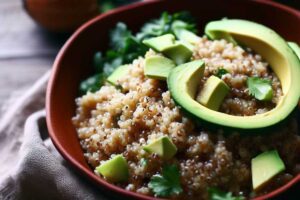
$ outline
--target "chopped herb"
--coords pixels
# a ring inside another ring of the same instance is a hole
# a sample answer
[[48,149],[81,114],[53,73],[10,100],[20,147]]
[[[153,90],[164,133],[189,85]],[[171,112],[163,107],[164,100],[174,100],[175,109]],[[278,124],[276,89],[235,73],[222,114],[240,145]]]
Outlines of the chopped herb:
[[208,191],[210,196],[210,200],[242,200],[246,199],[242,196],[238,196],[236,197],[232,196],[232,193],[230,192],[226,192],[228,193],[219,190],[216,188],[209,188]]
[[219,68],[216,74],[217,77],[222,78],[223,75],[229,73],[226,69],[222,68]]
[[[129,30],[126,24],[120,22],[116,26],[110,33],[110,46],[109,50],[104,53],[102,52],[97,52],[94,56],[94,68],[97,73],[103,73],[99,77],[101,76],[100,84],[104,84],[105,78],[109,76],[113,71],[121,65],[131,63],[132,61],[140,56],[144,56],[146,52],[149,48],[147,47],[141,42],[143,39],[155,36],[159,36],[168,33],[175,33],[175,30],[184,29],[194,32],[196,31],[195,25],[190,14],[186,12],[182,12],[176,13],[172,15],[164,12],[159,19],[152,20],[142,26],[141,31],[135,35],[132,34],[131,30]],[[96,76],[91,77],[88,82],[83,82],[80,87],[81,93],[85,93],[88,91],[94,92],[96,88],[100,88],[98,81],[94,81]],[[95,83],[96,85],[91,84]]]
[[268,80],[256,77],[249,77],[247,80],[248,90],[249,88],[249,93],[257,99],[259,100],[268,101],[272,100],[273,94],[273,92],[270,80]]
[[85,80],[81,82],[79,90],[82,95],[87,93],[88,91],[91,92],[95,92],[101,88],[101,87],[104,83],[105,79],[105,75],[102,73],[101,73],[90,77]]
[[196,31],[196,26],[194,21],[190,13],[186,12],[179,12],[172,15],[171,15],[166,12],[164,12],[159,19],[156,19],[149,22],[144,25],[139,33],[137,33],[137,37],[139,41],[141,41],[147,38],[154,37],[155,37],[169,33],[173,33],[174,34],[176,30],[181,29],[185,29],[195,33]]
[[146,158],[142,158],[140,161],[141,166],[143,167],[147,165],[148,164],[148,160]]
[[164,166],[162,171],[162,175],[153,175],[148,185],[149,188],[153,191],[156,196],[163,197],[167,197],[180,194],[183,190],[180,184],[180,175],[178,167],[175,165],[171,165],[167,166]]

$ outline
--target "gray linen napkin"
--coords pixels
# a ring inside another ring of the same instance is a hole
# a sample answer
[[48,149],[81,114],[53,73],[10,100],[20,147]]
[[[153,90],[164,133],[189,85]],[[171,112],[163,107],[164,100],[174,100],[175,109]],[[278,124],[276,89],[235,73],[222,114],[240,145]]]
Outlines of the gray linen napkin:
[[48,136],[45,119],[45,113],[44,109],[46,84],[50,73],[48,72],[29,89],[22,97],[18,97],[17,100],[8,103],[9,107],[3,114],[0,120],[0,200],[17,199],[73,199],[86,199],[90,200],[97,199],[103,200],[108,198],[104,196],[100,189],[90,183],[70,167],[62,157],[57,152]]

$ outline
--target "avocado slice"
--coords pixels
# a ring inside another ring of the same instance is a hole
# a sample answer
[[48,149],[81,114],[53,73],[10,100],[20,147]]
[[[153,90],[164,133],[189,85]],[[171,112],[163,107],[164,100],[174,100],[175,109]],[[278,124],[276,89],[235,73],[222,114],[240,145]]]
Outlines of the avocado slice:
[[142,41],[143,43],[144,44],[149,47],[158,52],[162,52],[164,49],[168,48],[168,47],[173,45],[175,41],[175,36],[172,34],[166,34],[164,35],[148,39]]
[[212,75],[212,76],[209,77],[204,85],[197,98],[197,101],[206,107],[217,111],[222,103],[225,97],[228,93],[230,89],[224,81],[217,77]]
[[201,120],[226,127],[241,129],[255,129],[269,127],[285,119],[293,110],[297,105],[300,95],[300,78],[300,62],[285,40],[271,29],[262,25],[252,22],[244,20],[229,20],[213,21],[206,25],[205,29],[205,33],[213,36],[213,32],[223,32],[230,35],[232,38],[240,44],[250,47],[262,56],[270,65],[279,78],[282,86],[283,94],[275,108],[267,112],[251,116],[235,116],[219,112],[209,109],[195,101],[196,89],[201,76],[198,75],[197,81],[194,81],[193,70],[198,70],[191,67],[185,69],[182,67],[177,67],[172,70],[168,78],[168,83],[173,99],[187,111]]
[[182,64],[189,60],[192,56],[193,52],[193,46],[189,44],[182,41],[175,41],[175,43],[173,44],[161,51],[162,53],[171,59],[178,65]]
[[121,155],[117,155],[115,156],[109,160],[98,166],[95,170],[109,181],[114,183],[119,182],[127,181],[127,180],[129,176],[128,165],[126,159]]
[[288,42],[289,47],[292,49],[299,59],[300,59],[300,48],[297,43],[293,42]]
[[167,80],[166,79],[171,70],[175,67],[175,63],[171,60],[165,57],[157,55],[153,56],[152,56],[145,59],[145,66],[144,73],[147,77],[155,79],[163,80]]
[[277,151],[275,150],[271,150],[273,151],[268,151],[260,154],[256,157],[251,160],[252,180],[253,185],[253,189],[256,190],[260,188],[267,182],[273,178],[276,175],[281,172],[285,170],[285,166]]
[[117,69],[116,68],[113,72],[107,79],[107,81],[111,84],[115,86],[119,85],[119,79],[129,73],[130,65],[123,65],[119,66]]
[[189,60],[191,57],[193,53],[193,46],[190,44],[184,41],[177,41],[175,40],[175,36],[171,34],[168,34],[160,36],[144,40],[143,43],[147,46],[153,49],[158,52],[163,54],[174,61],[177,65],[185,62]]
[[184,41],[193,45],[195,45],[198,41],[199,43],[200,38],[201,37],[199,37],[195,34],[192,32],[185,29],[175,29],[174,34],[175,32],[176,37],[180,40]]
[[177,148],[169,138],[168,136],[163,136],[155,140],[149,144],[143,147],[143,148],[146,152],[153,153],[154,153],[166,160],[170,159],[176,154],[177,150]]

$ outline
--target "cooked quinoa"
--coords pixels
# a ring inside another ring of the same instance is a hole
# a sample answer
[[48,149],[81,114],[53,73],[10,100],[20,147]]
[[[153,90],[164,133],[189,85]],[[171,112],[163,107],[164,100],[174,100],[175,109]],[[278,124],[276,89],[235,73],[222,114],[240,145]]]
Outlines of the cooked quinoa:
[[[284,127],[278,128],[270,134],[246,136],[237,132],[226,134],[220,129],[213,132],[188,118],[182,110],[173,102],[165,82],[144,77],[144,58],[139,58],[132,63],[128,74],[118,81],[122,88],[117,88],[108,84],[95,93],[89,93],[77,99],[77,112],[73,120],[86,159],[93,169],[116,154],[122,154],[128,162],[130,175],[128,182],[118,185],[128,190],[148,195],[154,195],[148,186],[148,182],[153,175],[161,172],[164,161],[159,156],[145,152],[142,147],[160,137],[166,135],[171,139],[178,149],[177,155],[167,162],[179,166],[180,172],[180,182],[184,192],[177,196],[170,197],[177,199],[208,199],[207,188],[212,187],[217,187],[225,191],[229,191],[236,195],[243,195],[249,198],[258,194],[252,193],[251,170],[251,159],[263,151],[277,149],[286,166],[285,172],[278,175],[259,193],[265,193],[287,182],[296,174],[300,172],[300,138],[298,134],[299,129],[296,117],[291,116],[287,121]],[[222,76],[223,80],[232,88],[230,94],[225,99],[221,107],[221,111],[233,115],[252,115],[265,112],[273,108],[282,94],[280,82],[269,66],[261,57],[250,50],[245,50],[223,40],[208,41],[204,36],[195,47],[193,59],[203,59],[206,64],[205,74],[202,83],[219,68],[225,68],[229,73]],[[271,79],[274,95],[271,103],[260,103],[250,96],[245,86],[246,76],[256,76]],[[143,157],[148,160],[147,166],[140,163]],[[146,56],[151,56],[155,52],[149,51]]]

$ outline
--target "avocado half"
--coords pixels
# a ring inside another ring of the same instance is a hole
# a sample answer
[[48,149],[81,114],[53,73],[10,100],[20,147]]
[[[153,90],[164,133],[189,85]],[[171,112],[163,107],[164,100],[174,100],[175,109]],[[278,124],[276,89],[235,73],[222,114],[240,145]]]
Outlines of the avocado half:
[[270,65],[281,81],[283,94],[275,108],[265,113],[259,114],[252,116],[234,116],[209,109],[197,102],[195,98],[199,81],[201,77],[199,73],[204,67],[199,67],[200,63],[198,63],[198,67],[194,67],[182,65],[173,69],[168,78],[168,84],[171,94],[175,101],[191,114],[207,122],[227,127],[242,129],[255,129],[269,127],[278,123],[285,119],[293,110],[297,105],[300,95],[300,62],[298,58],[294,53],[285,40],[275,32],[269,28],[260,24],[254,22],[243,20],[234,19],[230,20],[213,21],[207,24],[205,28],[205,33],[212,39],[233,39],[239,44],[249,47],[262,56]]

